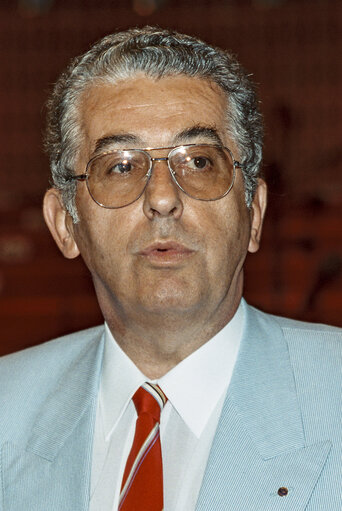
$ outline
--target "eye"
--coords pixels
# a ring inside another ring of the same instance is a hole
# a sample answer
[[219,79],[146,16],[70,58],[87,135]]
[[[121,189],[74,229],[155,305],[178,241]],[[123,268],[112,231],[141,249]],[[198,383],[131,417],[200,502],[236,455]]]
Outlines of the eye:
[[201,157],[197,157],[193,159],[193,165],[197,168],[202,169],[206,167],[208,165],[209,161],[207,158]]
[[133,167],[132,163],[128,160],[126,160],[128,159],[117,162],[119,163],[113,164],[107,169],[107,173],[110,174],[110,173],[123,174],[128,173],[132,171]]
[[192,157],[188,156],[186,159],[186,167],[192,170],[208,170],[212,168],[212,161],[208,158],[204,156],[198,156]]

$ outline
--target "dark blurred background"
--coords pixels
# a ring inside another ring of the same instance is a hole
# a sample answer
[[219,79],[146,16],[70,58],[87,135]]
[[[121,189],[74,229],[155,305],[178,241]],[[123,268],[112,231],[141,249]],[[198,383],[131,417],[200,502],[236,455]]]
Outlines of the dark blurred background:
[[342,325],[342,196],[341,95],[342,1],[336,0],[116,0],[0,0],[0,113],[1,117],[0,186],[0,318],[1,330],[0,355],[47,340],[52,337],[102,322],[88,273],[80,260],[64,260],[57,250],[42,220],[41,209],[42,197],[49,183],[48,161],[42,150],[42,134],[44,127],[44,103],[54,81],[72,57],[88,49],[89,45],[107,33],[133,26],[156,24],[196,35],[216,45],[233,50],[258,84],[266,125],[264,172],[270,187],[270,201],[262,247],[259,253],[249,257],[246,269],[246,297],[249,302],[267,311],[307,320]]

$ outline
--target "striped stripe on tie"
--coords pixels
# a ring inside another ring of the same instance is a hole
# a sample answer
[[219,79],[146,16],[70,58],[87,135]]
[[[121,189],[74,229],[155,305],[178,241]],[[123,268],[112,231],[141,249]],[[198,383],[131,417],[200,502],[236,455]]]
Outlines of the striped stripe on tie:
[[167,401],[166,397],[157,385],[145,382],[134,395],[133,400],[138,415],[133,443],[126,465],[123,478],[119,502],[119,511],[131,511],[135,510],[144,511],[163,511],[163,485],[162,462],[159,427],[161,411]]

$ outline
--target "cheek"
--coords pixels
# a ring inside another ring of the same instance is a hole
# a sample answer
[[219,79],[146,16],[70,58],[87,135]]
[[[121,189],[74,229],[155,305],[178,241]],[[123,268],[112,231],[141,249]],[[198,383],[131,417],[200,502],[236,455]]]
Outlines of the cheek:
[[108,221],[108,211],[95,205],[87,204],[86,207],[82,204],[83,207],[78,206],[80,222],[76,224],[74,229],[76,242],[83,258],[85,262],[92,274],[99,272],[100,267],[104,265],[104,261],[112,258],[113,250],[115,228],[111,224],[113,223]]
[[207,233],[212,232],[208,238],[208,254],[209,260],[208,262],[211,272],[219,272],[220,276],[227,275],[232,275],[244,260],[246,255],[249,239],[250,222],[247,208],[240,208],[237,203],[235,208],[228,208],[222,215],[222,208],[219,214],[215,215],[211,223],[211,227],[207,226]]

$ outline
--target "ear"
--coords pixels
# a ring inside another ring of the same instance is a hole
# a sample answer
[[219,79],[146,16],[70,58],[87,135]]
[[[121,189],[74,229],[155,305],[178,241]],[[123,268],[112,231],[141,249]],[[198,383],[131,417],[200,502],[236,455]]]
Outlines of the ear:
[[250,239],[248,247],[248,251],[252,253],[257,252],[259,248],[263,222],[267,203],[267,185],[263,179],[258,179],[258,184],[252,204],[251,209],[251,226]]
[[77,257],[80,253],[74,237],[73,223],[71,217],[64,207],[63,204],[60,193],[57,189],[51,188],[46,192],[43,203],[43,212],[45,221],[57,245],[65,257],[70,259]]

